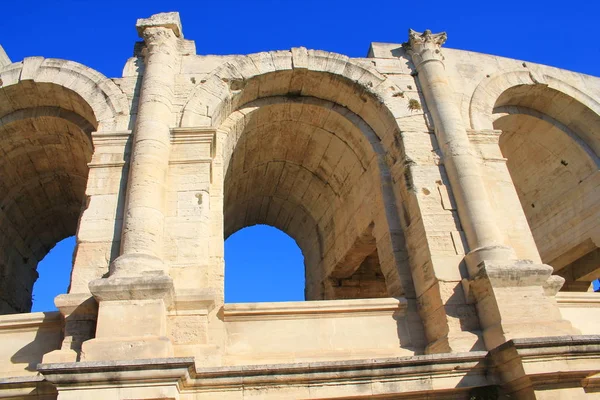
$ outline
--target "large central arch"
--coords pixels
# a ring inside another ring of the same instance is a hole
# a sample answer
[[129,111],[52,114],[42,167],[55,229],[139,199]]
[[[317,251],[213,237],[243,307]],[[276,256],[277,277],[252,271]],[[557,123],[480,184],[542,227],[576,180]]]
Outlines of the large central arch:
[[293,49],[289,52],[261,53],[239,58],[224,65],[196,86],[182,113],[182,127],[217,126],[224,173],[225,237],[250,224],[265,223],[282,229],[295,239],[303,251],[307,268],[307,298],[350,298],[358,295],[344,287],[345,280],[375,279],[374,265],[380,266],[387,286],[378,294],[363,292],[364,297],[398,296],[413,292],[396,192],[390,182],[389,165],[403,157],[397,124],[386,102],[396,106],[401,103],[408,114],[407,100],[398,95],[401,91],[385,77],[343,56],[326,52]]
[[[246,226],[263,223],[274,226],[286,232],[295,239],[304,253],[306,264],[307,298],[387,297],[387,293],[379,267],[376,241],[372,231],[375,220],[380,224],[388,225],[385,216],[376,215],[377,211],[384,209],[380,168],[387,169],[380,165],[371,142],[377,147],[377,139],[372,131],[360,131],[357,127],[358,117],[339,106],[327,101],[310,97],[293,98],[277,96],[256,100],[237,111],[221,126],[228,130],[223,155],[225,171],[225,237]],[[351,277],[357,286],[344,287],[343,281]],[[333,274],[333,288],[327,289],[329,281],[324,279]],[[372,262],[368,265],[362,265],[368,256]]]

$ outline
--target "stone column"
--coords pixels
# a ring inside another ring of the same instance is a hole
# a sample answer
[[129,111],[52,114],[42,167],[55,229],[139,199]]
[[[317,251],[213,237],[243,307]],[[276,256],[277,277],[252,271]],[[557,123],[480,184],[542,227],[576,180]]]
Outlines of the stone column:
[[170,129],[173,120],[172,105],[174,100],[175,84],[178,62],[178,38],[182,36],[178,13],[156,14],[148,19],[139,19],[136,26],[139,34],[144,39],[145,45],[144,53],[145,69],[143,73],[138,110],[133,139],[133,149],[131,155],[121,245],[121,255],[111,264],[111,274],[121,276],[137,276],[146,271],[164,271],[165,267],[162,257],[164,230],[164,215],[166,191],[166,180],[169,162],[170,138]]
[[435,132],[443,157],[444,164],[456,199],[459,216],[471,251],[467,259],[470,268],[475,268],[483,260],[497,259],[503,260],[516,258],[513,250],[503,244],[503,238],[494,220],[494,216],[483,181],[480,175],[479,161],[470,145],[466,129],[463,123],[460,111],[455,103],[454,98],[445,69],[440,47],[447,39],[446,33],[433,34],[429,31],[420,34],[410,29],[409,34],[410,54],[418,74],[418,79],[435,127]]
[[[495,214],[490,202],[484,181],[481,176],[481,161],[470,142],[445,69],[444,59],[441,48],[447,37],[445,33],[433,34],[428,30],[421,34],[409,29],[409,43],[405,45],[418,74],[418,80],[435,128],[435,134],[442,153],[443,161],[456,201],[457,209],[470,251],[465,257],[470,279],[465,285],[467,299],[475,301],[486,347],[491,349],[511,338],[545,336],[551,328],[556,335],[573,333],[573,329],[567,322],[563,321],[553,296],[560,286],[557,277],[551,277],[552,268],[546,265],[534,263],[528,260],[518,260],[513,249],[505,244],[504,238],[495,221]],[[531,315],[539,316],[537,323],[522,324],[527,319],[532,322]]]
[[133,134],[133,147],[129,162],[129,172],[121,244],[121,255],[110,265],[110,278],[91,281],[89,288],[99,304],[98,322],[95,339],[83,343],[81,359],[86,361],[167,357],[173,355],[172,342],[167,336],[167,310],[173,302],[173,283],[163,259],[164,216],[167,174],[169,165],[170,134],[173,118],[172,109],[175,87],[175,76],[178,71],[179,59],[178,42],[182,36],[178,13],[163,13],[137,21],[136,29],[145,42],[144,55],[145,68],[143,73],[137,118]]

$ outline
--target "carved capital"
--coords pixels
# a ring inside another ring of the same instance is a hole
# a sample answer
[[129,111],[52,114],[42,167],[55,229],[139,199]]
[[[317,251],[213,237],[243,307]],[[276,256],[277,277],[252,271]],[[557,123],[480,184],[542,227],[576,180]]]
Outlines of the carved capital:
[[183,38],[182,28],[178,12],[172,12],[170,13],[163,13],[152,15],[151,17],[137,20],[136,27],[139,36],[144,39],[144,46],[141,51],[142,56],[146,58],[151,54],[158,53],[173,54],[177,52],[177,46],[178,38]]
[[177,50],[177,37],[173,31],[165,27],[146,27],[141,34],[144,40],[145,46],[142,50],[142,55],[145,56],[152,53],[162,52],[170,53]]
[[444,59],[441,51],[441,47],[447,39],[447,34],[444,32],[434,34],[429,30],[425,30],[422,34],[409,28],[409,41],[403,45],[412,59],[416,67],[425,61],[436,60],[443,61]]

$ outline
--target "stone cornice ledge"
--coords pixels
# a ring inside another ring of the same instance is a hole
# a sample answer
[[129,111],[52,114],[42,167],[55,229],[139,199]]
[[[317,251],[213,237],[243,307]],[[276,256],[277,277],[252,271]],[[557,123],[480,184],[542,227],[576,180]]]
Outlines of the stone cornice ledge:
[[513,347],[519,350],[524,349],[545,348],[549,350],[552,354],[556,354],[556,350],[550,350],[553,348],[566,346],[571,350],[576,349],[572,346],[583,345],[595,345],[600,352],[600,335],[575,335],[571,336],[552,336],[548,337],[526,338],[513,339],[508,341],[494,349],[490,353],[502,351],[507,348]]
[[[195,369],[193,358],[172,358],[129,361],[87,362],[56,364],[38,364],[38,371],[49,381],[60,387],[68,386],[73,389],[118,382],[123,386],[152,382],[156,384],[177,385],[181,392],[189,391],[236,390],[255,387],[268,387],[274,389],[283,386],[303,385],[316,390],[324,386],[336,385],[342,393],[359,385],[367,385],[368,394],[399,392],[416,392],[437,389],[461,390],[494,384],[486,374],[485,359],[487,352],[478,351],[458,354],[443,354],[361,360],[223,367],[203,368]],[[384,386],[371,387],[372,383]]]
[[16,399],[35,398],[56,398],[57,392],[55,387],[49,382],[45,381],[43,376],[39,375],[34,375],[30,376],[22,376],[16,377],[0,378],[0,398]]
[[15,329],[37,327],[44,325],[47,326],[50,324],[62,324],[62,318],[60,312],[34,312],[36,313],[12,314],[0,316],[0,331],[7,329]]
[[318,314],[332,316],[338,315],[343,316],[360,313],[388,313],[395,312],[399,315],[404,315],[407,307],[407,300],[404,298],[377,298],[375,299],[329,300],[298,302],[277,302],[255,303],[232,303],[224,305],[224,319],[227,321],[243,319],[258,319],[256,320],[279,318],[304,318],[308,315],[312,317]]
[[178,382],[181,378],[185,378],[194,368],[194,359],[190,357],[182,358],[169,358],[119,361],[100,361],[65,363],[58,363],[38,364],[37,369],[48,381],[58,385],[87,385],[119,381],[126,382]]
[[[536,388],[543,389],[546,385],[564,384],[574,386],[584,386],[588,384],[586,380],[600,373],[600,335],[578,335],[574,336],[565,336],[513,339],[490,351],[489,355],[493,362],[495,371],[508,378],[504,384],[516,391],[531,385]],[[521,366],[515,369],[517,365]]]
[[600,307],[600,294],[595,292],[558,292],[556,295],[556,299],[558,303],[559,307]]
[[326,361],[302,363],[278,364],[267,364],[197,369],[185,386],[196,387],[203,387],[208,386],[221,387],[225,385],[244,386],[279,384],[283,383],[292,384],[339,383],[347,381],[352,384],[366,380],[381,380],[390,379],[406,381],[421,381],[426,378],[431,378],[435,375],[457,376],[468,374],[474,377],[479,371],[481,375],[480,385],[494,384],[485,379],[485,365],[484,361],[487,351],[474,351],[468,353],[424,355],[403,357],[342,361]]

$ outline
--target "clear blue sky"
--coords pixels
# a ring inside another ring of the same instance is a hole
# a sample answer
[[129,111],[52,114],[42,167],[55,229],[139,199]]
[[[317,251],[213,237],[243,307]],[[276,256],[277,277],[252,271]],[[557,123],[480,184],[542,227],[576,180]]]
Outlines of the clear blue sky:
[[[164,11],[180,11],[185,37],[195,40],[198,54],[241,54],[302,46],[336,52],[355,57],[365,56],[371,41],[400,43],[406,40],[408,27],[418,30],[447,31],[449,36],[447,47],[476,51],[541,63],[585,73],[600,76],[600,43],[597,39],[598,17],[600,13],[600,2],[591,0],[553,1],[397,1],[170,1],[45,1],[3,1],[1,8],[0,42],[14,62],[28,56],[42,56],[69,59],[83,63],[111,77],[119,77],[125,62],[132,53],[134,42],[138,40],[135,29],[135,19]],[[302,282],[298,283],[297,271],[302,269],[300,256],[281,252],[289,246],[289,240],[260,227],[253,235],[252,229],[241,231],[226,243],[227,274],[227,301],[273,299],[262,296],[273,289],[281,289],[283,294],[273,294],[279,299],[297,299],[302,292]],[[233,294],[236,285],[231,280],[234,269],[258,271],[267,265],[265,275],[281,274],[296,283],[281,288],[282,282],[274,282],[264,289],[257,285],[266,278],[240,278],[243,285]],[[70,250],[62,249],[55,264],[70,266]],[[275,261],[269,261],[265,255],[272,254],[272,249],[277,249]],[[46,268],[55,275],[60,268],[54,265]],[[42,304],[36,309],[50,309],[50,301]],[[42,296],[36,292],[36,301]]]

